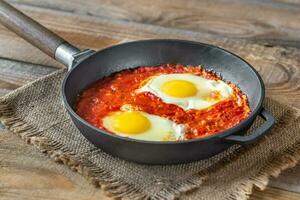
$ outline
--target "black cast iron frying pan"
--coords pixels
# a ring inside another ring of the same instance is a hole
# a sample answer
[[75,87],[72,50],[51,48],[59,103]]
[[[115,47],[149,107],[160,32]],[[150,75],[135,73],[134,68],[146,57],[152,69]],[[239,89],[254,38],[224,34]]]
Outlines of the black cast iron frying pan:
[[[90,50],[81,51],[3,1],[0,0],[0,21],[7,27],[49,55],[70,68],[63,82],[62,89],[62,95],[65,106],[73,121],[76,126],[85,137],[93,144],[109,154],[128,160],[142,163],[153,164],[164,164],[183,163],[207,158],[225,150],[234,144],[246,145],[254,142],[265,134],[273,125],[275,120],[271,114],[262,107],[262,105],[265,95],[264,85],[262,79],[252,66],[236,55],[218,47],[206,44],[188,41],[178,40],[149,40],[132,42],[114,46],[97,52]],[[153,142],[136,140],[122,137],[111,134],[97,128],[91,125],[82,119],[75,113],[73,108],[76,98],[81,91],[89,85],[99,79],[121,70],[141,66],[153,66],[166,63],[177,63],[187,65],[201,65],[216,72],[221,74],[224,79],[238,85],[243,92],[247,95],[252,112],[248,118],[232,128],[228,129],[221,133],[205,138],[174,142]],[[264,124],[249,135],[242,136],[250,127],[257,115],[259,115],[265,120]]]

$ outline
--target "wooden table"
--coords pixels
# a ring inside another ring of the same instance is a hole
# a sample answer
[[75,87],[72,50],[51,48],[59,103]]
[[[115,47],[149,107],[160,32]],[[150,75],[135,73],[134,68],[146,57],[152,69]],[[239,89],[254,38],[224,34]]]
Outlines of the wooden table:
[[[172,0],[141,0],[137,1],[115,0],[74,0],[70,1],[58,0],[8,0],[13,4],[53,31],[82,48],[99,49],[114,44],[133,39],[163,37],[169,37],[162,32],[171,29],[175,32],[181,34],[195,32],[195,38],[205,42],[216,43],[240,54],[257,68],[265,81],[268,95],[280,101],[300,108],[300,0],[279,0],[257,1],[245,0],[241,1],[233,0],[220,1]],[[10,133],[3,129],[0,133],[0,199],[104,199],[103,193],[89,184],[87,180],[63,165],[53,162],[33,147],[26,144],[17,137],[8,137]],[[1,61],[0,72],[0,95],[3,95],[27,83],[52,72],[62,66],[1,26],[0,31],[0,57]],[[300,167],[296,167],[285,172],[277,179],[272,179],[269,185],[265,191],[258,191],[256,188],[250,199],[300,199]],[[161,30],[160,36],[147,29],[134,33],[130,27],[138,27],[142,24],[149,24],[152,28]],[[24,165],[23,159],[32,160],[30,166]],[[108,22],[113,21],[113,25]]]

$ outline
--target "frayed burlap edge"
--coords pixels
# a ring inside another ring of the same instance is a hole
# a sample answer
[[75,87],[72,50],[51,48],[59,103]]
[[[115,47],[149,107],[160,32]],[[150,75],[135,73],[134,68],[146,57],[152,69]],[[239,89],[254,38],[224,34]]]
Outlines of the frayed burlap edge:
[[[281,172],[289,168],[295,167],[300,160],[300,141],[298,141],[288,148],[277,157],[271,157],[262,169],[255,175],[250,177],[250,179],[244,182],[240,187],[236,188],[236,192],[232,193],[230,199],[237,199],[244,200],[248,199],[251,194],[253,190],[253,186],[255,186],[261,190],[264,190],[268,184],[271,177],[278,177]],[[287,116],[277,123],[274,128],[279,128],[285,122],[290,120],[291,112],[289,112]],[[298,117],[293,123],[299,123]],[[261,142],[266,139],[265,137]],[[298,110],[294,112],[300,112]]]
[[196,189],[205,178],[201,176],[202,173],[195,174],[191,179],[175,184],[170,187],[163,190],[154,197],[145,194],[134,186],[112,177],[109,171],[100,169],[94,166],[94,164],[88,161],[79,158],[66,147],[58,142],[49,140],[49,139],[43,136],[43,132],[38,130],[25,122],[21,119],[15,116],[13,110],[4,99],[5,97],[0,100],[0,120],[5,126],[9,130],[22,138],[27,143],[35,146],[43,153],[47,154],[50,158],[56,162],[65,164],[71,169],[81,174],[90,181],[93,185],[102,189],[108,197],[116,199],[124,198],[127,199],[174,199],[180,196],[180,194]]
[[300,141],[299,141],[290,147],[279,156],[276,158],[270,159],[262,169],[256,174],[240,184],[232,194],[226,199],[229,200],[234,200],[238,199],[241,200],[245,200],[249,198],[253,191],[253,187],[255,186],[259,188],[260,190],[264,190],[267,186],[270,178],[279,176],[280,173],[289,168],[295,167],[296,165],[300,160]]

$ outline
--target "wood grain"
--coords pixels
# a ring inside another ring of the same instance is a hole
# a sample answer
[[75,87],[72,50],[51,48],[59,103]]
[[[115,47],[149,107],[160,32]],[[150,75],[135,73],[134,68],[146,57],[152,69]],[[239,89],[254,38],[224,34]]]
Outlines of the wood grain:
[[[0,97],[7,94],[13,90],[9,89],[3,88],[5,89],[1,88],[0,91]],[[2,83],[0,83],[1,85],[2,85]],[[1,86],[1,87],[2,87],[2,86]]]
[[55,52],[58,46],[63,43],[67,43],[62,38],[55,34],[27,16],[23,14],[23,13],[4,1],[0,1],[0,19],[1,23],[24,39],[33,44],[44,52],[51,57],[55,57]]
[[300,193],[300,165],[299,163],[296,167],[289,169],[283,172],[279,177],[271,179],[269,185],[272,187],[281,188],[279,189],[295,192]]
[[52,72],[56,70],[56,68],[44,66],[42,66],[34,64],[15,61],[3,58],[0,58],[0,96],[6,94],[11,91],[27,83],[35,80]]
[[228,0],[224,1],[220,0],[208,1],[186,0],[159,0],[145,1],[141,0],[137,1],[119,0],[92,0],[86,1],[76,0],[70,1],[54,0],[50,1],[44,0],[10,0],[9,2],[25,5],[40,7],[83,15],[87,15],[124,21],[131,21],[139,23],[156,25],[200,32],[224,36],[237,39],[244,38],[258,42],[273,44],[280,44],[300,47],[300,6],[299,1],[287,1],[279,0],[259,1],[243,0],[245,1]]
[[290,192],[276,188],[270,188],[270,187],[263,191],[262,191],[255,189],[253,193],[249,199],[250,200],[299,200],[300,198],[300,194],[298,193]]
[[[20,62],[3,58],[0,58],[0,80],[4,83],[11,84],[15,85],[15,88],[37,79],[43,76],[47,75],[56,70],[58,69],[53,67],[47,66],[43,66],[30,63]],[[6,88],[9,89],[14,89],[12,88]],[[0,88],[4,88],[6,87],[2,87]]]

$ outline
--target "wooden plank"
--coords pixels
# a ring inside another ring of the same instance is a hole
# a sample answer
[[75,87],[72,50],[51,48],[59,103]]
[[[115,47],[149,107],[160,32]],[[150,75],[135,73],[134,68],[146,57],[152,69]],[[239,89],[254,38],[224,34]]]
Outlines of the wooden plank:
[[263,191],[262,191],[255,189],[253,193],[249,199],[250,200],[299,200],[300,198],[300,194],[298,193],[290,192],[275,188],[270,188],[270,187]]
[[61,10],[65,12],[70,12],[82,15],[86,15],[125,21],[131,21],[139,23],[156,25],[200,32],[224,36],[237,39],[244,38],[261,42],[266,42],[270,44],[281,44],[300,47],[300,5],[298,1],[278,1],[274,0],[264,1],[244,1],[228,0],[224,1],[218,0],[212,2],[207,0],[203,1],[192,0],[188,1],[182,0],[163,0],[141,1],[113,0],[89,0],[85,1],[77,0],[70,1],[56,0],[49,1],[41,0],[10,0],[9,2],[21,5],[27,5],[56,10]]
[[[3,58],[0,58],[0,78],[3,82],[1,86],[0,87],[1,89],[3,85],[11,83],[17,86],[15,87],[23,85],[34,80],[50,73],[56,70],[56,68],[48,66],[43,66],[30,63],[20,62]],[[11,89],[15,89],[13,88],[8,88]]]
[[272,187],[274,187],[289,191],[300,193],[300,165],[299,163],[296,167],[289,169],[283,172],[279,177],[271,179],[269,185]]
[[[12,90],[4,88],[5,89],[1,88],[0,91],[0,97],[7,94],[12,91]],[[1,83],[0,82],[0,84],[1,84]]]
[[9,83],[5,81],[1,80],[0,83],[1,92],[2,90],[4,94],[5,92],[6,91],[11,91],[19,87],[18,85],[11,83]]
[[38,65],[29,63],[21,62],[16,61],[3,58],[0,58],[0,96],[4,95],[13,90],[27,83],[35,80],[54,71],[55,70],[57,70],[57,68]]

